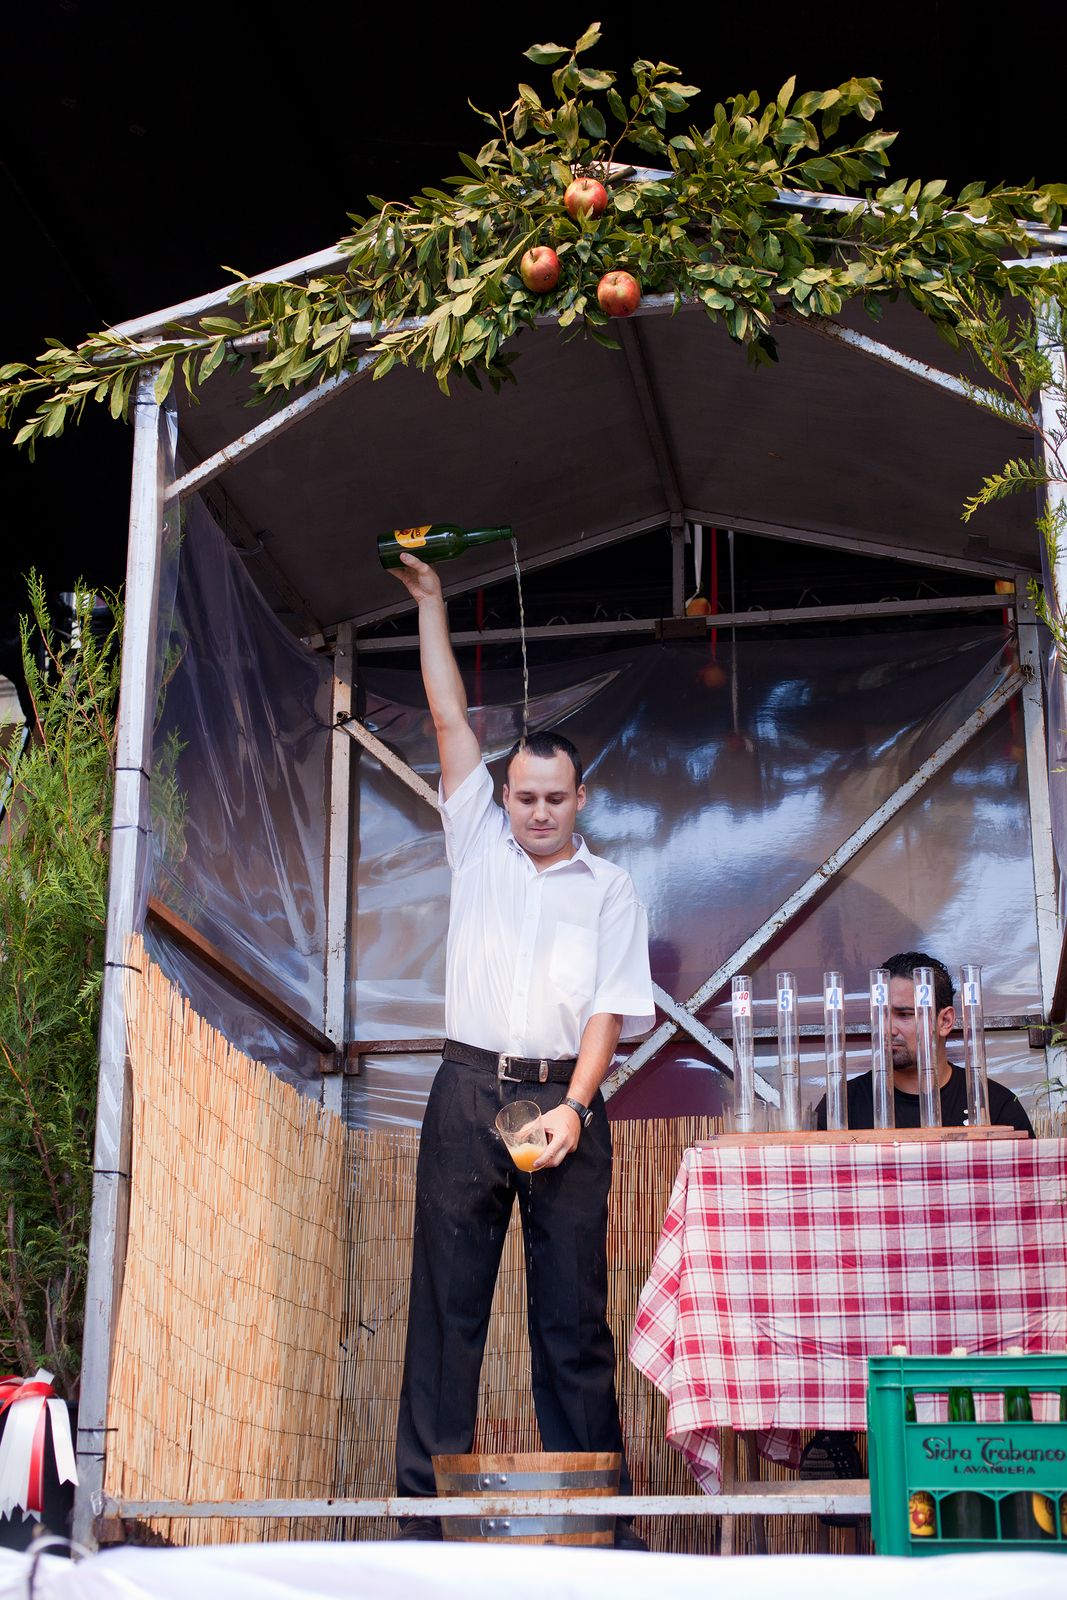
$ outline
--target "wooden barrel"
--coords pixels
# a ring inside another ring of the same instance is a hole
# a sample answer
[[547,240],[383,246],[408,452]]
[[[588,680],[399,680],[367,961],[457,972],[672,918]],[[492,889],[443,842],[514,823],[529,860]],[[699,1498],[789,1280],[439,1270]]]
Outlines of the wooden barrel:
[[[575,1495],[592,1499],[617,1494],[621,1463],[620,1453],[533,1453],[438,1455],[433,1460],[438,1496],[504,1495],[547,1496]],[[615,1516],[595,1513],[572,1515],[519,1516],[490,1508],[481,1516],[441,1517],[444,1539],[468,1542],[498,1542],[539,1545],[612,1546],[614,1535]]]

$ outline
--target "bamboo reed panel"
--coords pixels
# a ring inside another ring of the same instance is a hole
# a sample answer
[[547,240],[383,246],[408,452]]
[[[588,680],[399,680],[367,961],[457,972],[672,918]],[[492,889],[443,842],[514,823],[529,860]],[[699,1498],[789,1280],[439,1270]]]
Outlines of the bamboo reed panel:
[[[340,1122],[234,1048],[189,1007],[133,938],[127,952],[126,1011],[133,1090],[133,1158],[129,1236],[113,1370],[105,1489],[132,1498],[200,1498],[332,1494],[336,1478],[341,1375],[339,1338],[350,1249],[343,1197],[348,1180],[348,1139]],[[154,1529],[177,1544],[323,1536],[322,1525],[288,1517],[267,1523],[160,1521]]]
[[[126,994],[134,1112],[130,1228],[113,1375],[105,1492],[130,1499],[200,1500],[274,1497],[384,1497],[393,1493],[395,1433],[404,1351],[418,1137],[414,1131],[354,1133],[235,1049],[191,1009],[131,940]],[[702,1119],[614,1124],[615,1164],[609,1223],[609,1316],[616,1344],[620,1415],[636,1494],[692,1494],[693,1480],[682,1458],[665,1443],[666,1401],[627,1363],[627,1344],[683,1149],[721,1130],[717,1120]],[[530,1391],[523,1252],[517,1210],[506,1243],[490,1321],[474,1449],[497,1453],[541,1449]],[[144,1530],[179,1544],[275,1538],[388,1537],[393,1527],[382,1520],[157,1520]],[[715,1519],[656,1517],[639,1524],[656,1550],[707,1551],[715,1546]],[[815,1519],[789,1515],[765,1520],[769,1550],[815,1549]],[[735,1548],[752,1548],[750,1519],[742,1518]],[[760,1462],[759,1474],[773,1482],[789,1472]]]

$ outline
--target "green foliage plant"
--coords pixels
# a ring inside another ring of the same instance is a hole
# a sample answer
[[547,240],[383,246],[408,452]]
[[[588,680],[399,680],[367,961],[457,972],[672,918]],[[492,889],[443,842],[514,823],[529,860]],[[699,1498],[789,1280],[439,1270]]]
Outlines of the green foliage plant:
[[[754,91],[716,104],[700,124],[691,115],[699,91],[667,63],[637,59],[625,84],[617,72],[591,64],[601,31],[594,22],[572,47],[539,43],[524,53],[549,79],[541,88],[520,82],[513,104],[498,113],[478,112],[491,133],[475,156],[462,155],[463,172],[401,204],[376,200],[338,245],[344,268],[299,282],[260,283],[240,276],[230,294],[230,316],[206,316],[145,344],[106,329],[73,348],[52,339],[34,365],[0,366],[0,426],[9,426],[27,403],[37,406],[15,435],[20,446],[56,435],[92,401],[125,417],[140,369],[157,367],[155,394],[161,401],[179,376],[191,394],[225,363],[251,362],[252,400],[279,399],[369,363],[379,379],[398,363],[432,371],[445,392],[454,372],[495,386],[513,377],[513,336],[549,313],[564,330],[615,346],[595,291],[603,272],[624,268],[637,278],[644,294],[697,304],[758,362],[775,359],[775,321],[834,316],[855,299],[877,318],[886,302],[902,297],[932,319],[951,341],[970,312],[974,287],[998,294],[1010,283],[1040,289],[1048,269],[1004,263],[1028,255],[1032,240],[1023,223],[1059,227],[1067,186],[968,186],[953,198],[942,181],[886,181],[887,152],[896,135],[872,126],[881,108],[879,80],[855,77],[829,89],[797,92],[792,78],[765,104]],[[563,207],[563,191],[578,173],[603,178],[612,200],[602,217],[571,221]],[[562,263],[557,289],[542,296],[525,289],[518,269],[522,256],[534,244],[551,244]],[[801,203],[811,190],[852,198],[854,205],[832,212]],[[627,165],[638,151],[656,163],[656,171]]]
[[[963,520],[968,521],[982,509],[1021,491],[1038,497],[1044,503],[1036,525],[1047,552],[1049,572],[1053,572],[1067,529],[1067,383],[1062,358],[1067,329],[1067,264],[1048,276],[1040,294],[1031,289],[1008,304],[979,289],[973,294],[971,312],[959,325],[959,336],[997,383],[993,389],[970,386],[971,398],[985,410],[1033,436],[1033,452],[1011,458],[998,471],[985,477],[979,490],[964,503]],[[1063,670],[1067,672],[1067,596],[1053,596],[1031,579],[1029,588],[1037,613],[1053,634]]]
[[29,1375],[42,1364],[55,1374],[58,1391],[73,1399],[78,1378],[88,1246],[109,835],[113,786],[113,738],[119,679],[119,606],[110,599],[113,624],[103,639],[89,626],[93,596],[79,586],[74,602],[75,646],[58,643],[39,578],[30,574],[32,621],[23,619],[22,651],[35,720],[21,751],[4,757],[9,785],[0,836],[0,1369]]

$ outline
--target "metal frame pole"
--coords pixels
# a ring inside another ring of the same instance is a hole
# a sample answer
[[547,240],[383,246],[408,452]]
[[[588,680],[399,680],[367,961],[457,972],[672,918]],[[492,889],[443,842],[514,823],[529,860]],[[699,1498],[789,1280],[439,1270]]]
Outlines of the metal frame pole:
[[[1020,574],[1016,600],[1020,666],[1024,676],[1022,702],[1039,961],[1042,1016],[1049,1018],[1052,1013],[1063,937],[1058,914],[1057,867],[1053,840],[1048,772],[1048,747],[1043,688],[1042,635],[1024,581],[1024,574]],[[1050,1081],[1063,1075],[1065,1066],[1064,1046],[1046,1044],[1046,1066]]]
[[1050,554],[1054,593],[1054,609],[1061,618],[1067,618],[1067,482],[1065,478],[1065,464],[1056,451],[1064,445],[1064,397],[1067,393],[1067,365],[1059,316],[1046,306],[1037,313],[1038,336],[1050,365],[1050,384],[1042,390],[1039,402],[1039,418],[1043,434],[1042,445],[1045,464],[1050,480],[1045,489],[1046,509],[1059,521],[1059,534],[1054,555]]
[[108,1424],[109,1375],[124,1265],[129,1197],[131,1106],[123,992],[126,939],[138,924],[138,902],[146,866],[150,829],[150,782],[158,598],[163,522],[164,478],[167,464],[163,412],[154,397],[155,370],[147,370],[139,377],[134,410],[134,441],[122,663],[116,739],[116,760],[100,1034],[100,1066],[95,1136],[93,1192],[77,1449],[79,1482],[75,1497],[73,1537],[83,1545],[93,1544],[93,1498],[103,1491]]
[[[342,623],[338,630],[334,659],[331,745],[330,749],[325,923],[326,938],[323,1028],[339,1051],[344,1043],[347,1008],[349,901],[349,855],[351,816],[351,765],[352,743],[342,725],[351,717],[354,670],[354,631],[350,623]],[[340,1117],[343,1076],[341,1072],[324,1075],[322,1093],[325,1106]]]

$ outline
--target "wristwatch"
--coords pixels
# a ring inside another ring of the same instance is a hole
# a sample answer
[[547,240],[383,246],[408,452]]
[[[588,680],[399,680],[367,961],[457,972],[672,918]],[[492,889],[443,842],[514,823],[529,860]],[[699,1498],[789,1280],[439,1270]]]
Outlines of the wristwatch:
[[584,1130],[588,1127],[593,1118],[593,1110],[575,1099],[567,1097],[562,1103],[576,1113]]

